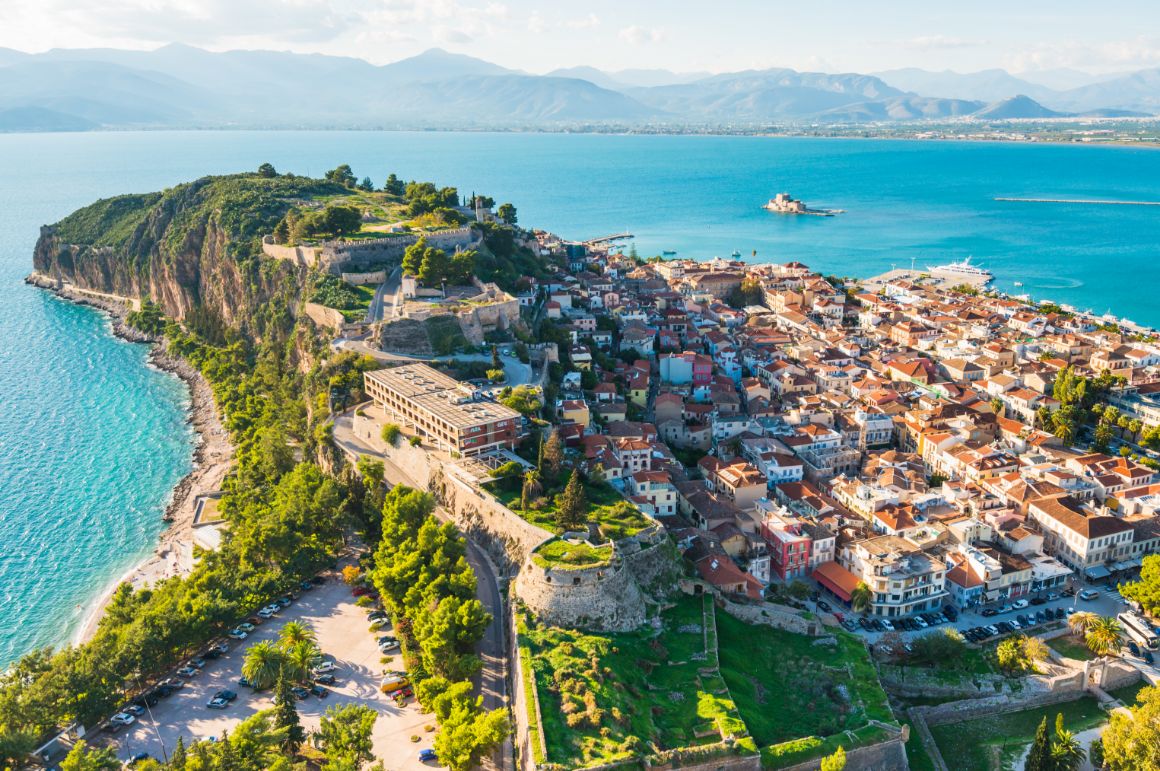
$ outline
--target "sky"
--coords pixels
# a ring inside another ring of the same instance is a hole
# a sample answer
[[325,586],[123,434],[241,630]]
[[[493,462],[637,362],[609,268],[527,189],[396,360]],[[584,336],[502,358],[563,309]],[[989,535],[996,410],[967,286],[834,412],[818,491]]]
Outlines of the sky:
[[0,0],[0,46],[37,53],[51,48],[106,47],[148,49],[175,42],[216,50],[247,48],[356,56],[381,65],[436,47],[483,58],[511,68],[540,73],[562,67],[589,65],[603,69],[662,68],[680,72],[719,72],[774,67],[833,72],[873,72],[902,67],[972,71],[1000,66],[1015,73],[1069,68],[1102,75],[1160,65],[1160,4],[1153,0],[1121,0],[1115,3],[1027,0],[978,0],[950,3],[939,0],[804,0],[588,0],[570,3],[523,0]]

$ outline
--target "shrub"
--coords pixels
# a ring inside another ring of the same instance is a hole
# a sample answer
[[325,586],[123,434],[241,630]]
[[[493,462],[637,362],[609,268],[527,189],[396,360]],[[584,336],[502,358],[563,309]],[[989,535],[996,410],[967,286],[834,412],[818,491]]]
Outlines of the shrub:
[[414,447],[420,445],[422,440],[419,436],[412,436],[409,440],[409,444]]
[[381,434],[383,441],[393,446],[395,446],[401,431],[400,427],[397,424],[389,423],[384,425]]
[[352,585],[359,581],[361,577],[361,571],[359,567],[355,565],[347,565],[342,570],[342,577],[345,583]]

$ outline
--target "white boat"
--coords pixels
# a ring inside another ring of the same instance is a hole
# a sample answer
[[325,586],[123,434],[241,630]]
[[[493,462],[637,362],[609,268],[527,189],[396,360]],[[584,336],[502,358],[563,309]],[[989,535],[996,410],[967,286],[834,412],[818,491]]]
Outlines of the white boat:
[[954,262],[940,266],[927,266],[927,270],[933,274],[937,274],[966,277],[989,280],[994,276],[990,271],[981,267],[971,264],[971,257],[968,257],[960,262]]
[[1017,281],[1013,283],[1015,287],[1021,287],[1024,285],[1023,282]]

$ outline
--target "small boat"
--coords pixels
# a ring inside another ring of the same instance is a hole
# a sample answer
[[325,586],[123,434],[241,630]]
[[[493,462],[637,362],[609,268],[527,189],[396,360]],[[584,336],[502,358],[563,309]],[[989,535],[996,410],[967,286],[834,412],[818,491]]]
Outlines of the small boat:
[[666,250],[662,251],[662,256],[673,256],[677,254],[678,253],[674,250]]
[[1023,282],[1017,281],[1015,281],[1014,284],[1015,287],[1022,287],[1024,286]]
[[735,249],[730,255],[734,258],[739,258],[741,257],[741,253],[740,251]]

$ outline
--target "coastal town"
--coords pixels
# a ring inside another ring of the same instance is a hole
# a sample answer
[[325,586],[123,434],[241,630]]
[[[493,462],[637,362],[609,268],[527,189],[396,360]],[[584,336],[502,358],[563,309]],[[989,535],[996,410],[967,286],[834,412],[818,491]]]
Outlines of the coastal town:
[[[861,279],[821,274],[805,264],[639,257],[626,232],[580,242],[519,224],[515,206],[393,177],[380,192],[341,166],[321,181],[278,177],[271,167],[244,182],[325,193],[327,202],[289,210],[254,247],[268,267],[304,282],[294,324],[315,334],[328,377],[281,376],[311,404],[309,446],[319,470],[275,471],[238,424],[238,400],[222,399],[219,370],[231,347],[200,342],[195,322],[164,327],[168,355],[190,357],[210,380],[232,440],[251,448],[232,459],[219,445],[182,493],[184,505],[162,555],[127,579],[144,597],[206,574],[252,536],[238,510],[239,479],[341,480],[347,498],[310,498],[308,525],[289,525],[303,541],[283,559],[310,559],[229,605],[180,643],[177,667],[159,652],[118,710],[66,728],[35,752],[38,759],[81,752],[89,740],[133,765],[164,768],[175,747],[204,749],[274,716],[308,733],[327,758],[342,751],[340,717],[364,720],[358,752],[338,756],[355,769],[377,758],[395,769],[554,769],[657,766],[705,769],[980,769],[1055,750],[1094,759],[1107,733],[1129,731],[1159,675],[1160,511],[1160,336],[1118,319],[989,290],[990,272],[967,261]],[[58,239],[71,223],[45,228],[31,282],[118,314],[116,286],[82,286],[64,267],[92,253]],[[132,590],[116,587],[85,625],[86,644],[105,644]],[[160,334],[161,306],[125,297],[117,324],[130,335]],[[226,438],[203,388],[199,432]]]
[[[758,607],[772,626],[815,635],[832,626],[859,636],[884,665],[903,663],[919,638],[952,634],[973,648],[994,650],[998,640],[1073,638],[1073,614],[1119,617],[1117,643],[1102,653],[1125,656],[1108,682],[1153,681],[1154,624],[1114,588],[1139,576],[1143,558],[1157,552],[1160,527],[1155,393],[1160,392],[1160,347],[1153,333],[1056,306],[987,291],[988,272],[949,266],[861,280],[822,276],[802,263],[750,264],[740,260],[641,259],[608,242],[571,243],[545,231],[523,230],[521,246],[546,260],[547,275],[523,278],[514,294],[491,294],[497,304],[517,302],[521,313],[487,329],[476,350],[492,351],[494,381],[449,379],[439,364],[401,361],[365,375],[370,404],[352,409],[349,425],[340,419],[335,437],[352,457],[382,457],[398,482],[430,487],[473,537],[490,546],[514,582],[519,657],[532,656],[533,690],[544,670],[521,615],[557,626],[630,634],[682,592],[710,596],[741,618]],[[526,760],[587,764],[616,757],[570,739],[566,750],[541,725],[539,738],[517,737]],[[631,563],[660,542],[671,544],[681,559],[658,592],[655,567],[642,582]],[[568,470],[586,480],[587,510],[568,518],[561,488]],[[645,601],[601,575],[624,565],[635,578]],[[903,756],[866,754],[853,768],[898,768]],[[895,720],[884,741],[921,742]],[[524,378],[512,382],[513,348],[531,365]],[[411,442],[389,441],[380,435],[388,425]],[[539,710],[553,709],[549,693],[539,693]]]

